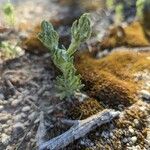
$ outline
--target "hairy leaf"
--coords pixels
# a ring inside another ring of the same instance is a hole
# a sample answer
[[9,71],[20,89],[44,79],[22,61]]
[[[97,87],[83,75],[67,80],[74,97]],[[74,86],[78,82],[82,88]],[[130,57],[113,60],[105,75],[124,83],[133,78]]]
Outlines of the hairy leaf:
[[63,99],[63,98],[72,96],[75,92],[80,90],[83,86],[81,82],[80,77],[79,75],[76,75],[76,70],[73,63],[73,59],[74,59],[73,55],[74,53],[77,49],[80,44],[90,37],[91,33],[91,26],[89,16],[88,14],[84,14],[80,17],[79,21],[75,21],[72,26],[72,41],[67,51],[64,47],[61,50],[58,46],[59,37],[57,32],[54,29],[51,23],[44,21],[41,24],[41,28],[42,30],[38,35],[39,40],[50,50],[51,56],[53,61],[57,68],[59,68],[62,73],[62,74],[57,77],[56,80],[55,85],[59,94],[60,98]]

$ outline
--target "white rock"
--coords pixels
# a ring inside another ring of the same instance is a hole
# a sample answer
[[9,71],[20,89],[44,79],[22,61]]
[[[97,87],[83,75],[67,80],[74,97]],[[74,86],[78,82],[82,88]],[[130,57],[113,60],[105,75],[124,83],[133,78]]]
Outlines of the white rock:
[[27,115],[25,113],[21,113],[21,115],[24,119]]
[[0,99],[3,100],[4,100],[4,95],[2,94],[0,94]]
[[22,116],[22,114],[17,114],[19,115],[14,116],[14,121],[17,122],[21,120]]
[[0,105],[0,110],[1,112],[4,108],[4,106]]
[[4,145],[8,145],[8,144],[10,140],[10,136],[6,135],[8,134],[3,133],[1,136],[1,141]]
[[22,101],[20,99],[16,99],[11,102],[11,106],[15,107]]
[[13,149],[9,144],[6,148],[6,150],[12,150]]
[[7,123],[9,125],[13,124],[12,123],[12,120],[8,120]]
[[30,121],[34,120],[37,114],[36,112],[32,112],[28,117],[28,118]]
[[134,130],[131,125],[130,127],[129,125],[129,132],[132,134],[134,134]]
[[0,121],[6,121],[10,119],[11,117],[11,115],[7,113],[0,113]]
[[31,109],[30,106],[26,106],[22,108],[22,111],[25,112],[29,111]]
[[140,92],[143,98],[148,99],[146,100],[150,100],[150,92],[149,92],[146,90],[141,90]]
[[9,144],[6,148],[6,150],[12,150],[13,149]]
[[20,128],[24,130],[24,127],[23,123],[19,122],[13,125],[14,130],[15,129]]
[[0,126],[4,129],[9,127],[9,125],[7,124],[3,124]]
[[135,136],[131,137],[131,140],[133,144],[136,143],[137,139],[137,138],[138,137]]
[[139,120],[138,119],[134,119],[133,121],[136,127],[137,127],[141,124],[139,124]]
[[5,129],[4,128],[4,132],[8,135],[10,135],[12,131],[12,128],[10,127]]

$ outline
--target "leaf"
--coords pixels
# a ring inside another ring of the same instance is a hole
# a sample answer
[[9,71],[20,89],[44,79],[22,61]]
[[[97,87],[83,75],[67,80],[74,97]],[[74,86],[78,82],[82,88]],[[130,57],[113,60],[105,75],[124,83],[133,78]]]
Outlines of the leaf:
[[41,29],[42,29],[41,33],[38,34],[38,37],[41,42],[50,50],[53,51],[57,49],[58,48],[58,44],[59,38],[58,34],[54,29],[51,23],[47,22],[48,21],[43,21],[41,24]]

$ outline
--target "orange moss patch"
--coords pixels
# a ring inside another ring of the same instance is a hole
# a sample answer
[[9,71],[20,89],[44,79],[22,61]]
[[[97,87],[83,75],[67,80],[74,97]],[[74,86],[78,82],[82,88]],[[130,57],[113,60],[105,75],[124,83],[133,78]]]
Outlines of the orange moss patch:
[[104,109],[102,105],[100,105],[100,104],[96,99],[90,98],[88,98],[83,101],[84,102],[76,103],[74,105],[74,107],[68,109],[70,110],[67,113],[68,117],[70,117],[72,119],[86,119],[87,117],[91,117],[90,116],[95,114]]
[[24,49],[34,53],[47,52],[47,50],[39,40],[38,41],[37,34],[40,32],[41,28],[40,30],[40,25],[37,25],[34,29],[30,34],[28,38],[24,41],[21,43],[23,44],[21,44]]
[[100,60],[92,58],[89,53],[83,53],[77,56],[76,59],[76,67],[78,71],[79,75],[80,73],[85,84],[85,90],[87,90],[89,95],[93,97],[95,97],[112,107],[117,106],[122,103],[124,106],[128,106],[136,101],[136,92],[138,88],[138,84],[134,82],[133,77],[134,73],[137,71],[141,71],[145,69],[150,69],[150,60],[146,59],[150,53],[139,53],[131,51],[124,51],[120,50],[120,51],[113,52],[108,56]]
[[127,46],[131,47],[146,46],[150,46],[150,43],[146,37],[143,29],[141,24],[137,22],[134,22],[128,26],[123,28],[124,27],[114,27],[111,29],[110,30],[108,36],[100,43],[102,48],[113,48],[117,46]]

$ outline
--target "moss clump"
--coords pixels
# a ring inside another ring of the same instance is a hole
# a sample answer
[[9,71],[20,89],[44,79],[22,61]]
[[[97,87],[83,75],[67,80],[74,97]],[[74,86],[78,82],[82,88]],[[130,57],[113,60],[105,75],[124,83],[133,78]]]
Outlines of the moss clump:
[[145,35],[144,31],[141,24],[137,22],[133,22],[133,23],[126,27],[123,27],[125,28],[118,26],[120,27],[115,27],[111,28],[107,37],[101,42],[101,46],[103,49],[106,48],[113,48],[117,46],[127,46],[131,47],[144,46],[150,46],[150,44],[148,40]]
[[38,39],[37,37],[37,33],[41,31],[39,30],[41,30],[39,25],[37,25],[31,33],[30,33],[28,38],[22,42],[22,47],[27,50],[34,53],[40,53],[47,52],[47,50],[43,45]]
[[102,105],[100,105],[100,104],[96,99],[90,98],[85,99],[83,102],[81,102],[76,103],[75,102],[74,107],[68,109],[70,110],[67,112],[68,117],[70,117],[72,119],[86,119],[87,117],[91,117],[90,116],[95,114],[104,109]]
[[131,51],[125,51],[121,50],[112,53],[106,57],[100,60],[92,58],[89,53],[85,53],[81,54],[76,57],[76,67],[79,73],[80,73],[85,84],[85,89],[88,93],[91,96],[97,98],[102,101],[106,104],[114,108],[120,104],[123,104],[124,106],[128,106],[136,101],[136,92],[139,86],[137,82],[136,84],[133,79],[134,75],[137,71],[141,71],[145,69],[150,69],[150,62],[147,58],[150,53],[139,53]]

